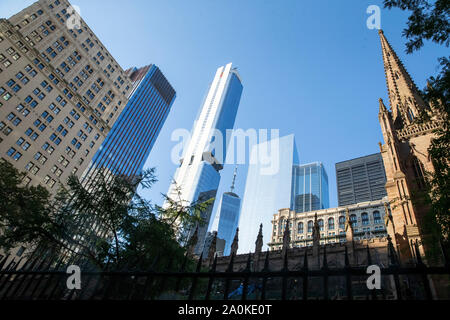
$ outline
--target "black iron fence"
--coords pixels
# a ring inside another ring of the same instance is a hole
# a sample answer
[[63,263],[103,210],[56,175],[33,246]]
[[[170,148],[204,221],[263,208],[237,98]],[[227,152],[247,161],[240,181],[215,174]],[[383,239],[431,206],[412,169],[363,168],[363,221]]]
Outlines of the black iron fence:
[[173,270],[172,261],[170,261],[163,272],[134,270],[134,271],[113,270],[105,271],[83,270],[81,274],[81,289],[68,289],[67,281],[70,276],[62,262],[51,268],[43,259],[36,258],[17,269],[17,264],[11,262],[6,265],[7,256],[0,263],[0,299],[5,300],[152,300],[156,299],[253,300],[279,299],[283,300],[294,299],[302,300],[313,299],[322,299],[326,300],[341,299],[351,300],[356,299],[382,300],[391,299],[422,299],[431,300],[437,298],[435,284],[440,283],[448,286],[450,271],[449,258],[444,254],[444,265],[437,267],[426,266],[423,262],[416,244],[414,248],[416,258],[414,264],[406,266],[400,265],[391,242],[388,243],[389,265],[381,268],[382,288],[369,290],[366,283],[368,276],[367,267],[373,264],[369,248],[367,248],[367,266],[350,266],[348,249],[345,246],[344,266],[340,268],[332,268],[328,266],[326,246],[323,250],[321,269],[309,269],[307,249],[302,259],[301,267],[296,270],[289,270],[287,250],[284,256],[282,269],[275,271],[270,269],[269,252],[265,253],[264,267],[259,271],[252,271],[250,253],[245,267],[235,272],[235,255],[230,256],[227,269],[221,272],[217,270],[217,256],[210,266],[205,269],[202,259],[199,260],[194,270],[187,270],[187,258],[177,272]]

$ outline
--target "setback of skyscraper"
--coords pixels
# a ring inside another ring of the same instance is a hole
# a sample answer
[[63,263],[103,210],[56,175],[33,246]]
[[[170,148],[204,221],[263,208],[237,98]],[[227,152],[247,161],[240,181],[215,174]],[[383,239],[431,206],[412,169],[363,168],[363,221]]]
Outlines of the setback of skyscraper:
[[[227,142],[222,143],[222,149],[218,150],[214,147],[213,140],[219,138],[214,135],[220,132],[223,138],[226,138],[226,130],[233,128],[243,88],[240,77],[236,69],[230,63],[217,69],[215,76],[204,101],[199,116],[194,125],[191,138],[187,147],[184,151],[180,167],[176,170],[173,181],[168,192],[168,197],[173,200],[187,205],[197,202],[201,202],[215,198],[220,180],[219,172],[223,167],[223,162],[226,156]],[[198,241],[194,253],[201,254],[213,206],[212,204],[202,214],[205,224],[198,229]],[[194,233],[194,228],[186,232],[188,237]],[[168,206],[167,201],[164,206]]]

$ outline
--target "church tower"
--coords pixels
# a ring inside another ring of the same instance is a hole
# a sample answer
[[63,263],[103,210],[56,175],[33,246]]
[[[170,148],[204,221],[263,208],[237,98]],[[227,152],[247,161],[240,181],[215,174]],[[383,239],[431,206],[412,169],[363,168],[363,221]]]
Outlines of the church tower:
[[385,144],[379,143],[387,178],[386,188],[391,210],[391,218],[388,224],[388,231],[399,254],[402,261],[408,261],[413,255],[411,244],[417,240],[422,254],[424,250],[422,244],[423,231],[421,229],[423,218],[429,210],[428,206],[424,203],[419,194],[425,190],[426,182],[426,172],[434,172],[433,166],[428,151],[431,141],[436,136],[432,131],[443,124],[438,111],[423,100],[418,89],[393,49],[387,40],[382,30],[379,30],[387,86],[389,97],[390,110],[389,111],[380,97],[379,102],[379,119]]

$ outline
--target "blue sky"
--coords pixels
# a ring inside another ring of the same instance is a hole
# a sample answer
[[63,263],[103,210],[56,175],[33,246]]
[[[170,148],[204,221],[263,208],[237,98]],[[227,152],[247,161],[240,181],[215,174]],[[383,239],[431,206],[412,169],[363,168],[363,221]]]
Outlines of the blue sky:
[[[156,167],[159,181],[152,190],[142,193],[157,203],[161,203],[160,193],[166,193],[176,166],[170,159],[170,152],[175,143],[170,141],[171,132],[178,128],[191,129],[204,95],[217,67],[232,62],[239,69],[244,88],[235,126],[239,128],[280,128],[280,135],[295,134],[301,164],[321,160],[328,171],[330,190],[330,206],[337,206],[335,171],[335,162],[379,152],[378,142],[382,140],[378,119],[378,98],[383,98],[387,104],[387,93],[378,32],[366,28],[367,7],[374,4],[382,7],[382,0],[312,1],[290,0],[279,1],[271,0],[202,0],[160,0],[96,1],[79,0],[71,2],[81,8],[81,15],[123,68],[156,63],[177,91],[177,99],[145,166]],[[411,55],[405,53],[405,39],[400,36],[407,20],[407,14],[398,10],[381,10],[381,24],[386,36],[406,66],[419,88],[423,88],[427,77],[436,73],[437,58],[448,54],[445,49],[428,42],[421,51]],[[1,16],[8,17],[34,1],[2,0],[0,4]],[[234,167],[230,165],[223,170],[218,196],[229,189]],[[235,192],[243,196],[247,171],[245,166],[239,166]]]

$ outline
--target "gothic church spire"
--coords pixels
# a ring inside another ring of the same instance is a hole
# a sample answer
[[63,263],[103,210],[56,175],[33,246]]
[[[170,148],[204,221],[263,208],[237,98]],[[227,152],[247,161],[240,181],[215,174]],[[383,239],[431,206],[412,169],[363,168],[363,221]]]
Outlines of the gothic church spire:
[[428,109],[427,105],[420,96],[419,91],[408,72],[387,40],[382,30],[379,30],[379,34],[381,43],[382,53],[387,85],[393,121],[397,129],[399,129],[406,125],[411,124],[422,112]]

